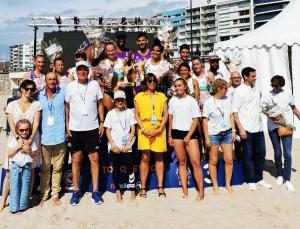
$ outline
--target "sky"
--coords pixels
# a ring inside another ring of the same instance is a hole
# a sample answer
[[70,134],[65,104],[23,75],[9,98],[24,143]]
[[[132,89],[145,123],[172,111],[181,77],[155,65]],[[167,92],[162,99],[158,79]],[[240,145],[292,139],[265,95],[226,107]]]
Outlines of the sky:
[[[138,0],[90,0],[86,1],[78,0],[0,0],[0,60],[4,59],[9,60],[9,46],[12,45],[25,43],[33,40],[33,31],[31,27],[27,26],[30,22],[28,18],[30,16],[74,16],[119,17],[141,17],[150,16],[165,10],[168,10],[190,6],[188,0]],[[44,29],[38,29],[38,38],[42,38],[45,31]],[[203,0],[193,0],[196,5]]]

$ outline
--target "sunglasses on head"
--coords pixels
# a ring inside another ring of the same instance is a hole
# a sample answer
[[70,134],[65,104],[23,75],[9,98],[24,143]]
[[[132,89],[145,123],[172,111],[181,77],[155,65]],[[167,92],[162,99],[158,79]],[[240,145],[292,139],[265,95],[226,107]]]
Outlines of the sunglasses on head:
[[27,92],[30,91],[31,92],[35,92],[36,89],[34,88],[25,88],[23,89]]
[[148,79],[147,82],[150,83],[156,83],[156,80],[152,79]]
[[29,128],[24,128],[26,129],[18,129],[18,131],[22,133],[25,132],[29,132]]

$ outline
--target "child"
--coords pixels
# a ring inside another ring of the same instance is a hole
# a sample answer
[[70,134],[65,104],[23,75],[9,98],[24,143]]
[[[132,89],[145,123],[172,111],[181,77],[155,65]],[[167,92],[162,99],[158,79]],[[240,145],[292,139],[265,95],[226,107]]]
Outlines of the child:
[[19,213],[28,209],[29,195],[31,175],[31,166],[33,159],[36,155],[37,146],[36,146],[34,141],[30,148],[27,143],[31,134],[32,128],[30,121],[26,119],[20,119],[16,124],[16,132],[19,136],[17,138],[11,137],[8,143],[8,156],[11,162],[10,169],[10,201],[9,206],[10,212],[21,214]]
[[133,170],[132,145],[135,139],[135,126],[136,122],[133,111],[126,108],[126,96],[124,91],[119,90],[114,93],[114,97],[115,109],[109,111],[106,117],[104,125],[107,129],[106,130],[106,134],[109,142],[108,147],[112,153],[113,173],[113,179],[115,186],[116,190],[117,202],[122,202],[121,189],[127,189],[120,182],[120,174],[121,176],[120,167],[124,164],[126,168],[126,172],[129,176],[127,186],[131,191],[131,197],[133,201],[135,198],[135,178]]

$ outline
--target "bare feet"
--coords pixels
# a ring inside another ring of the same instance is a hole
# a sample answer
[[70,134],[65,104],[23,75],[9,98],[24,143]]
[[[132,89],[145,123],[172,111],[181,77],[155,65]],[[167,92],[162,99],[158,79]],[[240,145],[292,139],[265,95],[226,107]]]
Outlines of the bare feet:
[[136,195],[135,191],[131,191],[131,202],[134,202],[135,198],[136,200]]
[[39,206],[42,207],[43,207],[43,206],[46,201],[47,200],[43,200],[43,198],[40,202]]
[[118,203],[122,203],[122,195],[119,189],[118,191],[117,189],[116,193],[117,201]]
[[215,187],[213,187],[213,194],[216,195],[220,195],[219,187],[217,186]]
[[204,193],[203,192],[199,192],[197,197],[196,200],[197,201],[202,201],[204,198]]
[[231,186],[226,186],[226,188],[229,194],[230,192],[230,194],[233,193],[233,190]]
[[56,197],[52,198],[52,200],[53,205],[55,205],[56,206],[61,204],[62,203],[60,199],[58,198],[60,197]]

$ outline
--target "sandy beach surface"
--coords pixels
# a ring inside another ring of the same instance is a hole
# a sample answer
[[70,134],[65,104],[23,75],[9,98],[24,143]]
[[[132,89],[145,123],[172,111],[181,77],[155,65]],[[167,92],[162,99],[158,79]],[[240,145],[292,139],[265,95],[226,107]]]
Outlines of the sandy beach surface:
[[[181,198],[181,189],[166,189],[167,198],[158,198],[157,191],[149,191],[147,199],[137,198],[133,203],[129,201],[130,197],[130,193],[125,193],[123,204],[117,204],[114,194],[106,192],[104,196],[105,204],[97,206],[90,201],[90,193],[86,193],[81,200],[79,205],[75,207],[69,205],[71,194],[67,194],[62,197],[62,205],[58,206],[53,206],[50,199],[43,207],[36,206],[23,213],[19,216],[10,214],[7,207],[0,215],[0,228],[110,228],[124,229],[127,228],[182,228],[190,229],[195,228],[263,228],[299,228],[300,218],[300,175],[299,171],[300,161],[300,157],[298,154],[300,147],[300,139],[294,140],[293,151],[293,161],[292,182],[295,186],[297,191],[293,193],[287,192],[284,186],[278,188],[275,183],[275,175],[273,155],[273,151],[268,136],[266,136],[267,148],[267,157],[264,174],[265,180],[273,185],[273,189],[269,190],[260,188],[255,192],[249,192],[246,184],[239,186],[233,186],[234,194],[229,194],[221,187],[221,195],[216,196],[212,194],[212,188],[205,188],[205,199],[201,202],[195,202],[196,194],[195,189],[190,189],[188,199]],[[4,132],[0,134],[0,164],[3,164],[7,139]],[[0,126],[4,126],[5,122],[2,108],[4,105],[5,97],[1,96],[0,106],[1,112],[0,119],[1,121]]]

